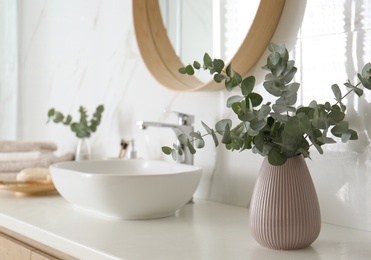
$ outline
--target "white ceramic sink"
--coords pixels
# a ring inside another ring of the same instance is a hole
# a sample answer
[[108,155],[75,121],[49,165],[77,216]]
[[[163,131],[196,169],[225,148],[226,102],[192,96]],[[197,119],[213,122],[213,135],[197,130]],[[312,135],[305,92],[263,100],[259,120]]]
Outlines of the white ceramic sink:
[[159,161],[135,160],[97,160],[95,161],[76,161],[56,163],[50,166],[51,175],[55,186],[59,193],[68,201],[78,207],[111,217],[126,219],[145,219],[165,217],[172,215],[189,201],[196,189],[200,181],[202,170],[195,166]]

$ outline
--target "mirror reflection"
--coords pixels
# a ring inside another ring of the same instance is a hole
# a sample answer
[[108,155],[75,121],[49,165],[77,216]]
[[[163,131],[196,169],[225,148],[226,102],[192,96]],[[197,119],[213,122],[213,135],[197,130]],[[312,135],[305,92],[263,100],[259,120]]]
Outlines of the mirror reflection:
[[[160,0],[159,3],[161,11],[161,15],[170,41],[176,53],[184,64],[188,64],[196,60],[201,60],[205,52],[209,53],[213,57],[217,57],[229,62],[233,57],[242,43],[255,17],[256,12],[259,5],[259,0],[250,1],[242,0],[205,0],[201,1],[193,0]],[[197,75],[201,80],[205,81],[210,79],[210,75],[203,73]]]

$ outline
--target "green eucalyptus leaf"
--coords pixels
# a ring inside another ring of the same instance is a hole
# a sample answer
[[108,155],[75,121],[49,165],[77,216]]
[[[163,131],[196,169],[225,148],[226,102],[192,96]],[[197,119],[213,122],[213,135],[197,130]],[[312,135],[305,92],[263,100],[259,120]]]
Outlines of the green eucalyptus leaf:
[[333,138],[325,137],[318,137],[317,140],[325,144],[327,144],[336,143],[336,142]]
[[211,67],[212,65],[212,60],[209,54],[207,53],[205,53],[203,59],[204,65],[207,67]]
[[271,41],[268,45],[268,50],[271,52],[275,52],[276,51],[278,47],[277,44],[276,44],[272,42]]
[[187,142],[187,146],[191,154],[195,154],[196,152],[195,148],[194,147],[188,138]]
[[231,125],[227,124],[225,126],[223,137],[221,142],[224,144],[230,144],[232,141],[230,130],[230,126]]
[[349,88],[353,89],[356,87],[349,82],[346,83],[344,83],[345,86]]
[[187,65],[185,69],[186,70],[186,74],[189,75],[194,75],[194,70],[192,66],[193,65]]
[[341,138],[342,142],[345,143],[350,140],[351,136],[351,133],[349,132],[344,132],[346,133],[342,133]]
[[173,149],[172,148],[167,146],[163,146],[162,149],[163,153],[167,154],[165,155],[170,155],[172,153]]
[[285,102],[288,108],[288,112],[289,111],[295,112],[297,108],[291,107],[296,104],[297,98],[297,93],[295,93],[289,96],[290,97],[285,97]]
[[241,91],[244,96],[246,96],[250,94],[253,90],[255,85],[255,78],[254,76],[250,76],[241,81]]
[[331,104],[328,102],[326,102],[324,106],[325,108],[325,110],[330,111],[332,108]]
[[95,132],[97,128],[97,126],[98,125],[94,124],[89,127],[89,128],[91,132]]
[[324,153],[322,147],[316,143],[313,142],[313,145],[321,155],[322,154]]
[[340,102],[342,98],[341,90],[340,89],[338,85],[337,84],[333,84],[331,87],[332,90],[335,96],[336,101]]
[[63,114],[59,112],[55,112],[54,119],[53,121],[56,123],[62,122],[64,118],[64,115]]
[[259,132],[259,134],[254,137],[253,140],[254,143],[257,149],[261,152],[263,152],[264,144],[264,132]]
[[200,63],[196,61],[194,61],[193,66],[195,69],[199,70],[201,67]]
[[314,109],[318,107],[316,106],[318,106],[316,101],[314,99],[313,102],[312,100],[308,106],[309,107]]
[[72,117],[69,115],[67,115],[67,116],[63,123],[65,125],[70,125],[72,121]]
[[328,119],[330,120],[331,124],[338,123],[342,121],[345,117],[345,115],[342,111],[332,110],[328,115]]
[[362,89],[358,88],[354,88],[354,92],[360,97],[362,96],[364,92],[363,91]]
[[303,134],[303,130],[300,129],[302,129],[301,122],[302,119],[300,119],[296,116],[293,116],[284,126],[284,131],[290,135],[291,136],[302,136]]
[[225,80],[225,88],[229,91],[231,91],[241,83],[242,79],[241,75],[236,72],[235,71],[232,77]]
[[276,86],[274,81],[265,81],[263,84],[263,85],[267,92],[274,96],[279,97],[282,95],[283,90],[280,88]]
[[238,114],[238,117],[241,121],[246,122],[250,122],[254,120],[255,118],[256,120],[256,116],[254,112],[250,110],[246,111],[243,111]]
[[295,62],[292,60],[288,61],[287,60],[286,67],[286,68],[284,72],[282,73],[285,75],[286,75],[291,71],[294,66]]
[[342,113],[343,112],[347,111],[346,110],[346,106],[341,102],[339,102]]
[[47,113],[48,117],[53,117],[55,113],[55,109],[53,108],[52,108],[48,111],[48,115]]
[[225,131],[227,127],[229,130],[232,125],[232,120],[228,119],[223,119],[219,121],[218,121],[215,126],[215,130],[222,136]]
[[208,134],[211,134],[212,133],[212,129],[206,125],[202,120],[201,123],[204,128]]
[[221,74],[215,74],[213,78],[215,82],[220,83],[225,79],[226,79],[226,76],[225,76]]
[[186,145],[187,145],[189,140],[186,134],[183,133],[179,135],[178,136],[177,138],[181,144]]
[[249,100],[251,101],[252,107],[256,107],[260,105],[262,103],[263,99],[263,98],[260,94],[256,93],[253,92],[248,95]]
[[182,146],[176,145],[178,144],[173,144],[174,150],[176,153],[176,158],[177,160],[179,156],[183,156],[183,151],[181,147]]
[[227,105],[226,106],[230,108],[234,103],[239,102],[244,99],[244,97],[235,95],[236,96],[233,96],[229,97],[227,101]]
[[287,158],[285,154],[281,152],[279,148],[275,147],[272,147],[274,148],[271,148],[268,154],[268,162],[272,165],[277,166],[282,165],[286,162]]
[[350,140],[358,140],[358,136],[357,132],[351,129],[349,129],[349,131],[351,135]]
[[297,71],[297,68],[296,67],[292,67],[282,78],[282,81],[283,79],[284,83],[288,83],[291,82],[291,81],[294,77]]
[[268,117],[269,113],[271,112],[271,108],[270,106],[265,104],[264,106],[263,104],[258,112],[257,116],[257,120],[259,120],[259,121],[264,119]]
[[271,70],[273,75],[276,77],[280,77],[284,72],[286,69],[286,64],[279,64],[279,65],[275,67],[275,68]]
[[226,69],[226,74],[228,77],[232,77],[232,74],[233,72],[231,64],[229,64]]
[[196,139],[202,139],[202,136],[200,132],[198,131],[196,132],[191,132],[189,135],[192,137]]
[[281,59],[281,58],[278,52],[274,52],[270,54],[267,59],[267,67],[272,70],[273,69],[275,69],[278,65]]
[[339,123],[332,128],[331,131],[332,134],[337,137],[341,137],[343,133],[347,133],[349,130],[349,122],[347,121],[343,121]]
[[99,105],[96,109],[96,112],[100,114],[102,114],[102,113],[104,110],[104,106],[103,105]]
[[362,69],[362,75],[363,77],[367,77],[371,76],[371,63],[367,63],[367,65],[366,63]]
[[280,48],[279,51],[281,58],[282,62],[286,64],[287,63],[289,59],[289,55],[288,51],[285,46],[284,44],[279,44]]
[[362,75],[357,75],[359,79],[360,79],[363,86],[367,89],[371,90],[371,63],[366,63],[368,64],[365,64],[362,70]]
[[178,72],[182,74],[187,74],[186,69],[185,67],[182,67],[178,69]]
[[219,144],[218,138],[217,137],[214,131],[215,130],[211,130],[211,133],[210,133],[214,142],[215,147],[217,147]]
[[205,142],[203,138],[199,138],[201,139],[195,139],[195,140],[194,142],[196,147],[200,149],[204,147],[205,146]]
[[213,62],[213,67],[216,72],[221,73],[224,67],[224,61],[220,59],[214,59]]
[[313,112],[314,110],[314,108],[310,107],[301,107],[297,109],[296,114],[296,115],[300,115],[298,114],[302,113],[304,114],[307,115]]
[[273,103],[272,108],[276,113],[280,114],[285,112],[288,111],[287,107],[284,105],[280,105],[274,104]]
[[251,129],[256,130],[254,131],[259,131],[263,129],[266,125],[267,124],[266,120],[259,120],[255,119],[251,121],[250,124]]
[[[279,113],[270,113],[271,117],[278,121],[278,122],[282,123],[286,123],[289,119],[290,118],[286,115],[282,115]],[[273,106],[272,107],[273,109]]]
[[233,78],[233,79],[236,83],[237,85],[241,84],[242,80],[242,78],[240,74],[238,72],[234,71]]
[[183,155],[182,154],[178,154],[178,151],[182,151],[180,150],[174,150],[176,149],[172,150],[172,153],[171,154],[174,161],[176,161],[177,160],[179,156]]
[[293,96],[291,95],[297,94],[298,90],[299,90],[300,84],[295,82],[290,84],[286,86],[285,86],[284,90],[283,88],[282,96],[287,98],[288,97]]

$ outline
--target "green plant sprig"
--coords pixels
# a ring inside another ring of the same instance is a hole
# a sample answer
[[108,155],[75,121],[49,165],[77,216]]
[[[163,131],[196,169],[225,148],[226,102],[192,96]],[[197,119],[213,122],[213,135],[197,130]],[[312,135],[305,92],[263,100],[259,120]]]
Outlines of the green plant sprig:
[[[192,133],[188,136],[181,134],[178,139],[192,154],[196,153],[196,148],[203,148],[205,144],[204,137],[210,135],[214,141],[215,147],[219,145],[218,135],[227,150],[251,150],[264,156],[268,156],[269,163],[273,165],[281,165],[289,158],[301,154],[306,158],[310,156],[309,148],[314,146],[320,154],[323,154],[322,145],[336,143],[334,137],[340,138],[343,142],[359,139],[356,131],[349,128],[349,122],[345,120],[346,107],[342,101],[353,91],[357,96],[362,97],[364,91],[360,87],[371,90],[371,63],[367,63],[357,75],[360,82],[353,84],[348,80],[344,85],[350,89],[346,94],[342,95],[340,88],[336,83],[331,86],[336,101],[333,105],[329,102],[321,104],[314,100],[307,106],[295,106],[297,99],[297,93],[301,84],[292,81],[297,71],[293,60],[289,60],[289,54],[284,44],[278,44],[270,43],[269,48],[270,54],[267,59],[267,64],[262,68],[268,71],[263,84],[264,89],[277,99],[273,102],[263,103],[263,97],[258,93],[254,92],[255,82],[255,76],[250,76],[243,78],[229,64],[224,71],[224,61],[220,59],[213,59],[206,53],[203,59],[203,65],[196,61],[191,65],[178,69],[181,74],[193,75],[196,70],[204,69],[209,71],[215,81],[219,83],[224,82],[226,90],[230,92],[238,86],[242,94],[230,96],[225,105],[232,110],[240,121],[237,125],[233,127],[231,119],[222,119],[216,123],[214,129],[201,122],[207,134],[202,134],[198,131]],[[165,146],[161,148],[165,154],[172,155],[174,159],[183,152],[175,143],[172,147]]]
[[99,105],[96,110],[91,119],[88,121],[88,114],[86,109],[82,106],[79,107],[80,118],[79,122],[72,122],[72,116],[70,115],[64,116],[61,112],[57,111],[52,107],[48,112],[48,119],[47,123],[51,121],[55,123],[62,123],[63,125],[70,126],[71,131],[75,133],[78,138],[89,138],[93,132],[95,132],[101,121],[102,114],[104,110],[104,105]]

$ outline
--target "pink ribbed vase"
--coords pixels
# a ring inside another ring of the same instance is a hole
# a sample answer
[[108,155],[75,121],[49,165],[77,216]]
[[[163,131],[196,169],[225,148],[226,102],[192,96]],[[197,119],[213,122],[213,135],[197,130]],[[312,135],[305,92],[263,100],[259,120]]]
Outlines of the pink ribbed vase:
[[319,235],[321,227],[321,219],[318,199],[312,179],[303,156],[295,156],[287,160],[282,166],[276,166],[270,165],[266,157],[264,160],[257,181],[255,185],[250,206],[250,226],[253,236],[258,243],[267,248],[283,250],[291,250],[305,248],[311,245]]

